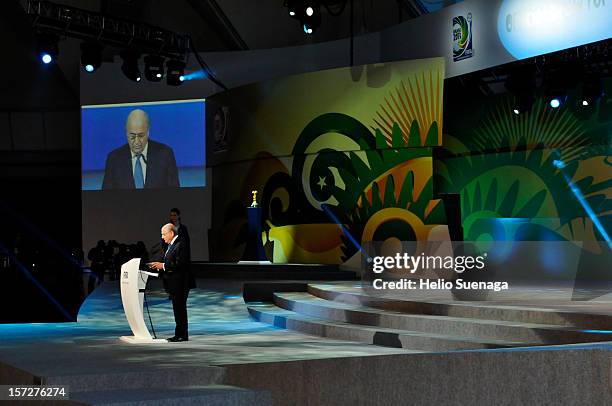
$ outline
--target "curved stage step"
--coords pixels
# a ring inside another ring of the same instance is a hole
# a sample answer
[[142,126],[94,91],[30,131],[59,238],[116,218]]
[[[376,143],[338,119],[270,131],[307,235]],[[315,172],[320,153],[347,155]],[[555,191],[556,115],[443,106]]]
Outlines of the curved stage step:
[[161,387],[142,389],[103,390],[95,391],[71,393],[70,398],[71,404],[92,405],[146,405],[150,406],[189,405],[201,405],[222,406],[226,405],[243,406],[267,406],[273,404],[271,394],[263,390],[253,390],[226,385],[195,385],[187,387]]
[[410,331],[436,334],[444,336],[456,336],[471,337],[483,340],[496,340],[527,343],[537,345],[604,341],[605,335],[583,332],[563,326],[478,319],[422,314],[410,314],[393,311],[368,308],[363,306],[327,300],[305,293],[274,293],[274,303],[281,308],[305,315],[331,321]]
[[403,348],[417,352],[446,351],[468,349],[480,349],[521,346],[527,343],[491,339],[487,340],[457,336],[453,336],[415,331],[402,330],[380,327],[366,326],[332,321],[301,314],[281,308],[273,304],[248,304],[248,311],[256,320],[277,326],[305,333],[324,337],[362,342],[390,347]]
[[[612,315],[573,311],[531,304],[520,305],[511,305],[503,303],[469,301],[450,301],[444,300],[395,298],[370,296],[358,288],[345,285],[309,284],[306,290],[311,294],[322,299],[342,303],[355,304],[387,311],[394,311],[403,313],[458,317],[463,318],[562,326],[584,329],[612,330]],[[612,341],[612,335],[604,334],[604,338],[596,341]]]

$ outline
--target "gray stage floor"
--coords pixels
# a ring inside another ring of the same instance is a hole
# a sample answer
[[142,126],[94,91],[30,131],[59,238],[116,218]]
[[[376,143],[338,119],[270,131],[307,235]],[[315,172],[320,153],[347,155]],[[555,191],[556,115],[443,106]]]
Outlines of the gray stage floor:
[[[205,280],[197,283],[202,287],[191,292],[188,301],[190,341],[185,343],[169,343],[138,345],[123,343],[118,337],[131,334],[124,316],[117,282],[107,282],[92,293],[83,305],[76,323],[22,324],[0,325],[0,361],[39,376],[70,375],[139,370],[145,368],[197,367],[258,362],[267,362],[404,353],[409,351],[316,337],[277,328],[250,319],[241,295],[242,282]],[[151,315],[158,337],[172,337],[174,326],[171,304],[159,287],[154,285],[147,295]]]
[[[0,325],[0,380],[18,384],[33,376],[42,378],[45,384],[68,384],[77,404],[132,404],[130,400],[145,405],[193,404],[246,405],[344,405],[369,404],[404,405],[409,398],[416,404],[494,404],[490,394],[496,393],[495,400],[505,404],[606,404],[612,396],[609,383],[612,343],[600,343],[427,353],[312,336],[278,328],[251,320],[242,297],[242,281],[203,280],[189,298],[190,342],[135,345],[124,343],[117,337],[130,334],[123,312],[118,283],[108,282],[96,290],[83,305],[76,323]],[[515,297],[496,297],[497,305],[539,307],[572,306],[567,288],[540,288],[536,290],[517,290]],[[148,298],[153,322],[159,337],[172,337],[174,325],[170,301],[153,282]],[[578,303],[581,312],[612,313],[608,296],[600,295],[597,300]],[[343,292],[359,292],[358,283],[316,284]],[[421,300],[454,301],[450,297],[432,295]],[[588,391],[574,382],[589,382]],[[542,368],[555,364],[558,368]]]

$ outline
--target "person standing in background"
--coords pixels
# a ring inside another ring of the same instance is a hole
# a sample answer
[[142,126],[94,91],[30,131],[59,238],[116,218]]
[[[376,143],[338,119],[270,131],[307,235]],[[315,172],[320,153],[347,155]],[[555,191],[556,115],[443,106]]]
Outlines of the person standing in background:
[[105,252],[106,248],[104,240],[99,240],[96,246],[91,249],[88,254],[88,259],[90,262],[90,268],[93,275],[89,279],[88,288],[88,292],[91,292],[98,285],[103,282],[106,268]]
[[[187,248],[190,253],[190,238],[187,226],[181,223],[181,213],[179,209],[175,207],[170,210],[169,217],[170,223],[177,227],[178,234],[184,241]],[[167,249],[167,244],[164,242],[162,242],[162,247],[164,251]]]

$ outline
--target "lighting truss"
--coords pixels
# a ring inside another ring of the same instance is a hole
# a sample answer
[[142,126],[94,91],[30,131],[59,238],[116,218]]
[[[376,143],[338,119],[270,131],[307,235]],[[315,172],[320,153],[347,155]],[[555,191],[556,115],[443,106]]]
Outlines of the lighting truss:
[[32,18],[33,26],[41,32],[50,32],[69,37],[73,37],[85,40],[94,40],[101,43],[122,48],[136,48],[145,53],[152,53],[176,59],[184,59],[190,49],[190,39],[188,35],[173,32],[148,24],[108,16],[98,13],[69,6],[61,5],[47,1],[29,0],[27,6],[27,13]]

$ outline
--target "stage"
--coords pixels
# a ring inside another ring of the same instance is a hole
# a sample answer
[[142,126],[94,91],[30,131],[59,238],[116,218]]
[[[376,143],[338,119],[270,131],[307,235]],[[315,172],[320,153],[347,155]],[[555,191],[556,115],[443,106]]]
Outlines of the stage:
[[[371,298],[361,288],[358,282],[265,281],[241,281],[202,278],[189,298],[190,342],[135,345],[120,342],[117,337],[129,334],[116,282],[107,282],[93,292],[82,306],[76,323],[0,325],[0,384],[68,384],[73,404],[131,404],[154,405],[193,404],[230,405],[408,404],[609,404],[611,397],[611,334],[612,306],[608,295],[586,302],[570,302],[571,292],[565,287],[521,288],[489,302],[459,301],[448,295],[424,295],[407,300],[399,297]],[[172,307],[158,284],[153,282],[147,295],[151,315],[158,337],[173,336]],[[243,284],[247,286],[249,304],[243,300]]]

